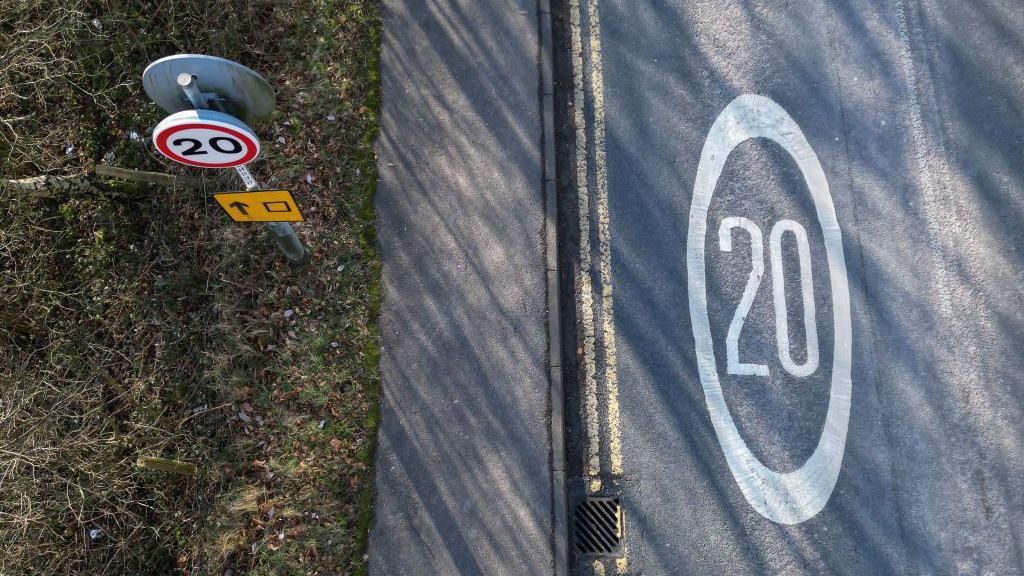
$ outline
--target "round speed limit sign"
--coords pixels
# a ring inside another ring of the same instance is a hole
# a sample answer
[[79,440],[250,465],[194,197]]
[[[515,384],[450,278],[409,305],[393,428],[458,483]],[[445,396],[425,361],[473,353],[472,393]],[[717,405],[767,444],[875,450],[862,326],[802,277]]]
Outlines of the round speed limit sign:
[[230,168],[246,164],[256,158],[260,151],[259,141],[254,131],[240,120],[224,113],[210,110],[185,110],[171,115],[159,123],[152,134],[155,147],[168,158],[187,165],[205,168]]

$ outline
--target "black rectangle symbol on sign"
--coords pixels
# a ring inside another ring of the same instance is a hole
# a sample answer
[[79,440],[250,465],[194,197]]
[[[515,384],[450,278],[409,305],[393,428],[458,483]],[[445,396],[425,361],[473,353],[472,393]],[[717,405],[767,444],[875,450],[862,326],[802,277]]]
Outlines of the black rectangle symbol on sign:
[[263,205],[266,211],[271,213],[290,212],[292,211],[290,203],[283,201],[277,201],[275,202],[264,202]]

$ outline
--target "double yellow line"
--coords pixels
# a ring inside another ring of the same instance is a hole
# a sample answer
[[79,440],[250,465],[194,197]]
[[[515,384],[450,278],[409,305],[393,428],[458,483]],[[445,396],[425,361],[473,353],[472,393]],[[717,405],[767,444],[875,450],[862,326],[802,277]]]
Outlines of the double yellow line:
[[[577,275],[578,296],[577,308],[582,327],[583,353],[584,416],[587,439],[586,475],[588,494],[596,494],[602,491],[601,458],[601,441],[602,425],[598,408],[599,401],[597,375],[603,369],[607,417],[604,430],[611,476],[622,477],[623,471],[620,430],[619,395],[616,364],[616,342],[611,261],[611,242],[605,138],[606,134],[605,96],[600,23],[598,0],[586,0],[587,30],[583,29],[581,0],[570,0],[570,24],[574,91],[573,102],[576,137],[576,166],[580,235],[580,265]],[[585,110],[587,91],[586,77],[588,70],[594,115],[593,136],[594,172],[596,176],[597,283],[600,290],[602,359],[597,357],[593,275],[591,209],[589,167],[588,133]],[[615,574],[622,575],[628,571],[627,557],[615,560]],[[599,560],[593,560],[594,575],[605,575],[605,565]]]
[[[607,418],[603,432],[607,443],[611,476],[621,476],[623,472],[620,433],[613,293],[611,270],[611,245],[605,139],[605,116],[604,83],[598,0],[587,0],[586,11],[588,27],[583,29],[583,7],[580,0],[570,0],[572,62],[574,77],[574,118],[576,133],[576,164],[580,235],[580,268],[577,273],[578,298],[577,305],[582,327],[583,353],[584,412],[587,437],[586,473],[588,477],[588,491],[593,494],[602,490],[601,469],[601,447],[602,425],[598,410],[598,373],[603,369]],[[594,114],[593,149],[596,196],[597,255],[596,266],[601,308],[601,340],[603,357],[599,359],[596,352],[597,330],[595,319],[593,275],[595,262],[592,256],[591,238],[592,234],[588,134],[585,110],[587,91],[587,71]]]

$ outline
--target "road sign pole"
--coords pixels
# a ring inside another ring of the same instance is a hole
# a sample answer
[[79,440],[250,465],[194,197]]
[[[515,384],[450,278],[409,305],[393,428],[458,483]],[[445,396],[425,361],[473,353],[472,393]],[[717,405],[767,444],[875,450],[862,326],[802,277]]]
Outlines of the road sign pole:
[[265,225],[268,231],[276,240],[280,249],[285,255],[291,264],[295,266],[303,264],[306,258],[306,254],[305,249],[290,223],[284,222],[272,222]]
[[[266,224],[265,228],[276,240],[280,249],[292,265],[299,265],[303,263],[306,257],[305,249],[290,223],[286,222],[271,222]],[[247,190],[252,190],[258,188],[258,183],[244,164],[235,168],[236,172],[246,185]]]
[[[284,222],[272,222],[266,224],[265,228],[276,241],[281,251],[292,265],[301,265],[306,260],[306,252],[304,247],[290,223]],[[191,74],[183,73],[177,76],[177,82],[191,105],[197,109],[208,109],[207,100],[194,82],[195,78]],[[258,189],[258,183],[245,165],[240,165],[234,168],[248,190]]]
[[207,109],[207,103],[201,92],[195,84],[193,76],[187,73],[178,74],[177,83],[182,89],[193,108],[200,109]]

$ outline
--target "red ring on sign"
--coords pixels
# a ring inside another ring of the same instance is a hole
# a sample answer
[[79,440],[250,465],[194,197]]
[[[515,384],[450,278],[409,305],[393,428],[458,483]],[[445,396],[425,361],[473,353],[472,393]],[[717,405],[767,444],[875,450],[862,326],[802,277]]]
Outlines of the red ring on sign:
[[[217,124],[189,123],[174,126],[161,132],[156,141],[156,146],[159,151],[172,160],[196,167],[207,168],[229,168],[242,165],[256,158],[258,145],[248,134]],[[198,163],[173,152],[166,144],[167,140],[173,135],[183,130],[192,128],[219,131],[232,135],[248,145],[247,154],[237,161],[217,164],[205,163]]]

